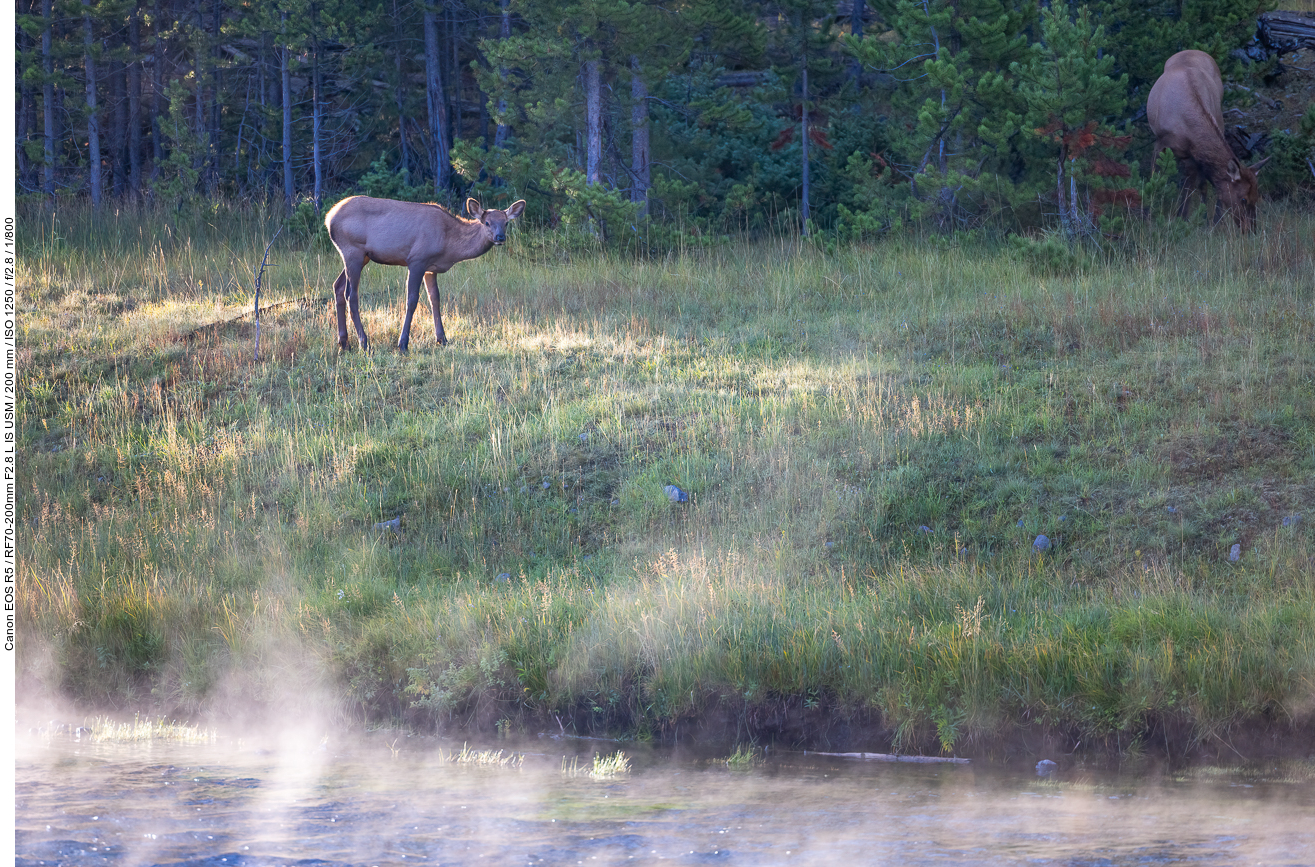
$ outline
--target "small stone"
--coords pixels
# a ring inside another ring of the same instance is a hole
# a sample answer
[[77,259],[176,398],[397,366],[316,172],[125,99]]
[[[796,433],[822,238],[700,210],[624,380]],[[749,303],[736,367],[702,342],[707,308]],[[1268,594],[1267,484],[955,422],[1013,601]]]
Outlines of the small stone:
[[1283,518],[1282,522],[1282,526],[1287,527],[1295,526],[1297,524],[1302,520],[1302,516],[1299,514],[1293,514]]
[[511,577],[510,573],[504,572],[499,574],[495,577],[495,581],[500,582],[509,582]]
[[933,532],[930,527],[921,524],[918,528],[918,533],[923,534],[930,534]]
[[400,527],[401,515],[393,519],[375,524],[374,529],[378,531],[391,531],[395,533],[400,532]]
[[551,486],[551,482],[545,479],[542,483],[542,488],[547,491]]
[[1241,550],[1240,544],[1234,544],[1230,547],[1229,560],[1232,562],[1236,562],[1240,560]]
[[1058,518],[1059,522],[1065,522],[1067,518],[1067,516],[1066,515],[1062,515]]
[[1042,534],[1037,536],[1033,544],[1034,551],[1043,552],[1051,548],[1051,543],[1049,539],[1046,535]]
[[1025,526],[1024,521],[1023,519],[1020,519],[1017,524],[1018,529],[1019,528],[1023,528]]
[[683,503],[688,501],[688,494],[675,485],[671,484],[664,487],[664,491],[669,499],[674,503]]
[[1043,759],[1037,763],[1036,768],[1037,777],[1047,777],[1051,775],[1057,770],[1058,766],[1053,760]]
[[1166,511],[1170,514],[1177,514],[1177,509],[1173,506],[1167,506]]

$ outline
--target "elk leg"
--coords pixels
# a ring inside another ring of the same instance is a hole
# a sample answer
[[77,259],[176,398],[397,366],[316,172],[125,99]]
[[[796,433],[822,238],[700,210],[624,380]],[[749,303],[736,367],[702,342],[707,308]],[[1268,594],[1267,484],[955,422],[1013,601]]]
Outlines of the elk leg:
[[398,349],[403,352],[408,351],[409,341],[409,335],[413,317],[419,298],[419,287],[425,273],[420,268],[412,267],[408,272],[406,305],[404,318],[398,342]]
[[[360,318],[359,306],[360,266],[353,269],[345,270],[346,280],[346,300],[353,324],[358,336],[360,349],[365,352],[368,348],[368,340]],[[345,346],[345,324],[339,327],[341,334],[340,339]],[[349,272],[354,270],[354,274]]]
[[345,269],[337,278],[333,284],[338,334],[338,343],[340,350],[347,350],[346,310],[346,288],[347,280]]
[[1187,219],[1191,213],[1191,207],[1197,192],[1200,191],[1203,204],[1208,201],[1208,194],[1205,189],[1206,178],[1194,160],[1188,158],[1182,162],[1184,178],[1179,213],[1180,218]]
[[436,340],[439,345],[445,345],[447,342],[441,316],[440,298],[435,272],[427,272],[423,274],[434,322]]

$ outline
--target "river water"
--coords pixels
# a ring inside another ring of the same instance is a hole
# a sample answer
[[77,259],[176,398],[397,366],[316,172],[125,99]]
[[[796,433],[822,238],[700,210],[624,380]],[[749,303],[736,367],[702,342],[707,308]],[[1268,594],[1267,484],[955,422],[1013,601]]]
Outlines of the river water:
[[[461,742],[374,736],[335,742],[299,735],[264,741],[92,743],[67,737],[19,736],[16,771],[18,865],[245,867],[406,867],[413,865],[584,865],[687,864],[751,865],[997,865],[1122,867],[1126,865],[1315,865],[1315,784],[1310,775],[1277,779],[1255,772],[1198,771],[1190,779],[1159,774],[1109,775],[1063,766],[1052,778],[1038,778],[1031,767],[1009,770],[971,765],[887,764],[814,754],[778,754],[738,771],[705,756],[639,745],[540,739],[517,743],[518,764],[475,764],[450,761]],[[631,770],[609,780],[589,777],[593,753],[610,754],[619,747],[631,758]],[[506,740],[477,746],[510,755]]]

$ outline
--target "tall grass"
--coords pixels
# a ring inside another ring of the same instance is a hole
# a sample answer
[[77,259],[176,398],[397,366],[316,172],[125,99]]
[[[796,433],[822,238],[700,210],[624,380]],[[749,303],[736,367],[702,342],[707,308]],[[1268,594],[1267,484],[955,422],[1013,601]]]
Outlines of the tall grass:
[[[543,236],[459,266],[439,280],[452,344],[440,350],[416,336],[410,356],[385,348],[339,354],[327,302],[337,256],[318,240],[276,248],[261,297],[277,307],[263,313],[261,359],[252,359],[251,277],[276,222],[256,207],[199,214],[28,213],[20,274],[20,497],[24,683],[93,701],[167,712],[232,709],[236,695],[444,725],[505,720],[656,737],[692,720],[722,718],[750,733],[868,719],[902,750],[978,750],[1021,728],[1122,744],[1157,731],[1181,749],[1255,721],[1309,724],[1315,682],[1313,297],[1310,217],[1278,211],[1252,237],[1175,225],[1060,265],[1029,264],[1018,251],[978,239],[905,238],[828,253],[789,239],[648,259],[582,255]],[[362,318],[376,348],[395,343],[401,315],[401,269],[371,266],[363,278]],[[689,491],[689,502],[671,503],[666,484]]]

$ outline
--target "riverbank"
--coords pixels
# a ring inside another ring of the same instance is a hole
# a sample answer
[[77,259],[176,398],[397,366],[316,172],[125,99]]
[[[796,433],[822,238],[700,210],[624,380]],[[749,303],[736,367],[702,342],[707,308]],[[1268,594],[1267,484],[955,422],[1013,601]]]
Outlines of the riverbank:
[[450,346],[435,348],[417,325],[410,355],[397,355],[402,270],[367,267],[361,311],[375,350],[338,354],[328,294],[340,266],[327,244],[275,249],[263,282],[259,360],[250,316],[252,278],[275,224],[255,209],[204,217],[28,215],[20,278],[19,693],[168,715],[234,714],[287,707],[429,729],[459,726],[664,739],[730,732],[826,747],[970,755],[1031,738],[1111,749],[1223,750],[1246,733],[1308,742],[1315,713],[1315,291],[1310,216],[1270,211],[1256,235],[1182,228],[1044,265],[1011,246],[973,238],[900,239],[828,253],[785,240],[641,261],[582,255],[538,238],[460,265],[439,280]]

